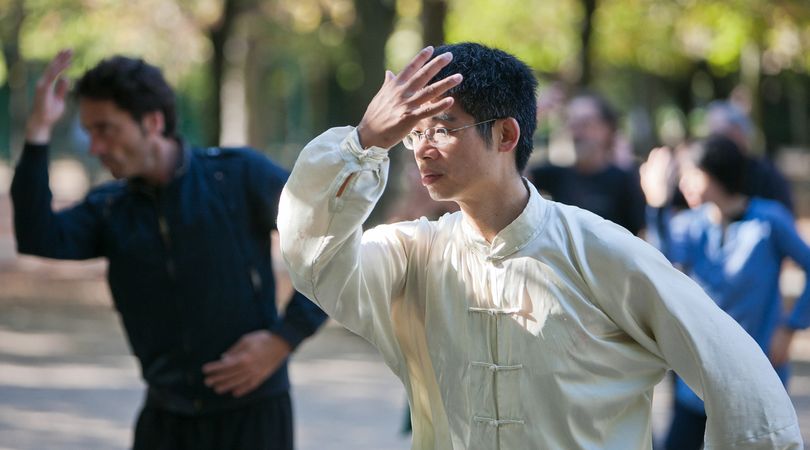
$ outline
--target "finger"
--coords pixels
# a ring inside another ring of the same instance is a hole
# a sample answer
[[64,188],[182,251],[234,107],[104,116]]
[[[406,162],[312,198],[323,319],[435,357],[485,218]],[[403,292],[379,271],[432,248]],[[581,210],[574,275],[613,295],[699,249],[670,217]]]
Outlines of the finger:
[[238,365],[239,361],[237,358],[227,357],[223,357],[222,359],[212,362],[203,365],[202,369],[203,373],[207,375],[211,375],[227,371]]
[[231,383],[231,384],[235,381],[242,380],[250,375],[250,371],[241,367],[233,368],[227,371],[214,374],[204,378],[204,383],[208,386],[213,388]]
[[68,50],[61,50],[48,65],[45,72],[45,79],[49,84],[55,81],[62,72],[70,66],[72,59],[72,51]]
[[407,80],[429,60],[432,55],[434,50],[432,46],[428,46],[417,53],[414,57],[396,77],[398,80]]
[[221,394],[234,391],[236,389],[244,389],[245,385],[251,383],[251,374],[243,372],[237,376],[221,382],[214,385],[213,388],[216,393]]
[[411,102],[415,104],[421,104],[429,102],[441,96],[454,87],[461,83],[464,77],[460,74],[454,74],[434,83],[424,87],[420,90],[411,98]]
[[235,344],[230,348],[223,353],[223,358],[238,358],[244,353],[248,351],[250,343],[249,340],[243,337]]
[[454,100],[452,97],[447,97],[434,102],[426,103],[412,113],[412,117],[418,121],[426,118],[435,116],[448,109],[453,106]]
[[222,371],[209,375],[204,378],[204,382],[207,386],[212,387],[225,383],[236,378],[240,378],[244,376],[245,371],[241,368],[234,367],[226,371]]
[[[40,93],[44,93],[51,89],[58,80],[62,80],[61,74],[70,64],[70,55],[68,54],[63,55],[60,53],[49,65],[46,70],[37,82],[37,89]],[[67,91],[66,86],[63,90]]]
[[453,57],[452,53],[446,52],[434,58],[418,70],[407,82],[407,86],[414,91],[419,89],[428,84],[430,80],[452,61]]
[[69,82],[64,78],[60,77],[57,81],[55,87],[55,93],[57,97],[61,99],[66,97],[69,87]]

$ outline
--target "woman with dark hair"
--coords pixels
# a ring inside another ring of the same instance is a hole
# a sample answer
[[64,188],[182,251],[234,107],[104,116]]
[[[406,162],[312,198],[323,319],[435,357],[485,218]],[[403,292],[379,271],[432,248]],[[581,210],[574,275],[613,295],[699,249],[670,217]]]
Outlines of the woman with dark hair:
[[[779,277],[783,259],[790,256],[807,274],[810,269],[810,249],[798,234],[791,213],[777,201],[744,195],[746,159],[733,141],[721,136],[713,136],[692,146],[681,161],[680,187],[690,208],[674,217],[669,224],[669,245],[666,251],[668,258],[702,286],[712,299],[750,334],[770,359],[782,381],[786,384],[788,376],[789,347],[795,330],[807,328],[810,323],[810,289],[805,288],[788,315],[784,316],[779,288]],[[674,417],[666,442],[666,449],[678,450],[699,449],[703,445],[706,416],[702,400],[680,379],[676,377]]]

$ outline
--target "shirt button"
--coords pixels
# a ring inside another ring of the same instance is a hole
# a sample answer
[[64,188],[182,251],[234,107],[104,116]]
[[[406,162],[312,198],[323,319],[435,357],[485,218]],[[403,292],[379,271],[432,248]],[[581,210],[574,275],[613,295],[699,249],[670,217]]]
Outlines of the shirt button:
[[493,427],[497,427],[498,425],[497,421],[495,420],[491,420],[489,423],[489,425]]
[[194,409],[198,411],[202,409],[202,401],[199,399],[195,399],[193,403],[193,405]]
[[220,171],[218,171],[214,173],[214,178],[218,181],[222,181],[224,178],[224,174]]
[[494,373],[495,371],[496,373],[497,368],[498,367],[494,365],[490,365],[492,366],[489,366],[489,370]]

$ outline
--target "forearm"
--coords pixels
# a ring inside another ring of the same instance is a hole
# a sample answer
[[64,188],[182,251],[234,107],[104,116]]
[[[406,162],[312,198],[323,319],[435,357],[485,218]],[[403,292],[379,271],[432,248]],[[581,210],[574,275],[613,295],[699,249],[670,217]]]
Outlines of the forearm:
[[60,259],[85,259],[102,256],[101,239],[101,219],[95,207],[86,199],[76,205],[56,213],[52,207],[52,194],[49,186],[47,145],[35,145],[28,143],[25,148],[14,175],[11,188],[11,197],[13,206],[15,233],[18,251],[21,253]]
[[288,303],[282,321],[277,328],[271,331],[281,336],[290,346],[293,351],[304,340],[314,334],[323,323],[327,320],[328,316],[318,307],[301,294],[294,291],[292,298]]
[[48,223],[53,220],[52,201],[52,194],[49,187],[48,162],[48,145],[26,143],[15,172],[10,191],[14,215],[15,233],[19,252],[41,255],[45,252],[47,247],[46,243]]
[[[331,306],[321,304],[318,289],[334,289],[341,280],[345,282],[350,272],[358,265],[351,262],[358,260],[362,225],[381,195],[385,186],[388,161],[387,155],[383,149],[362,150],[353,130],[349,128],[330,129],[311,142],[302,152],[282,193],[279,208],[278,225],[281,250],[295,288],[330,312]],[[329,277],[323,278],[323,271],[328,268]]]

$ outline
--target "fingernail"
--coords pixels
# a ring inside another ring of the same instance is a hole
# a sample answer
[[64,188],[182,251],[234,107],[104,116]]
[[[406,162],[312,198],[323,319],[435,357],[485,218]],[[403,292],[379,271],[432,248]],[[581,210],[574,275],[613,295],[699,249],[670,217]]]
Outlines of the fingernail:
[[442,57],[449,61],[453,59],[453,55],[451,52],[447,52],[443,54]]

